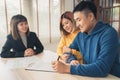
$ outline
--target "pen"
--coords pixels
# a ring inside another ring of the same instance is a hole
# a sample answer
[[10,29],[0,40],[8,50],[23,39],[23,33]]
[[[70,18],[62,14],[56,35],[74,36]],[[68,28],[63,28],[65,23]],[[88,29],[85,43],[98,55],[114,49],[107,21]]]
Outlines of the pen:
[[59,61],[60,56],[58,56],[57,61]]

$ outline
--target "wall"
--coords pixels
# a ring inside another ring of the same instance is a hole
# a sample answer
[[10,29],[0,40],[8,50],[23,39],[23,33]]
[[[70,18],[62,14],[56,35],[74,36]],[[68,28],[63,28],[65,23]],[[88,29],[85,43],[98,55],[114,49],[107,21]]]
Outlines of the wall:
[[73,11],[74,4],[74,0],[63,0],[64,4],[64,11]]

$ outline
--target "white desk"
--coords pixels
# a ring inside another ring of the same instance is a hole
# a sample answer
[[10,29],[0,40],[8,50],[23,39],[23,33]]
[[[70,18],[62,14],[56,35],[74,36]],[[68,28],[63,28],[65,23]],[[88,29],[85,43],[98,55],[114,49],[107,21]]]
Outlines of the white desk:
[[[3,59],[2,57],[0,60],[0,80],[112,80],[110,79],[114,80],[112,79],[116,80],[120,80],[120,78],[110,75],[104,78],[100,78],[88,77],[73,75],[69,74],[62,74],[55,72],[49,72],[37,71],[33,71],[25,70],[25,69],[21,67],[22,68],[15,68],[11,69],[7,68],[7,69],[5,68],[7,61],[11,60],[15,60],[18,58]],[[41,60],[48,61],[56,60],[57,56],[57,54],[53,52],[46,50],[44,52],[36,56]]]

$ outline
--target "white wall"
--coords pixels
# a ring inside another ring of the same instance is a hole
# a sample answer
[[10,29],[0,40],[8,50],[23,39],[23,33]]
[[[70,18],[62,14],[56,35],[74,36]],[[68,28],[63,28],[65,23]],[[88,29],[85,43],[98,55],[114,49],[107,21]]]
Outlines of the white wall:
[[64,8],[64,11],[73,11],[74,4],[74,0],[63,0],[64,5],[63,3]]
[[33,23],[32,10],[32,0],[22,0],[22,14],[27,17],[28,22],[30,30],[34,31]]

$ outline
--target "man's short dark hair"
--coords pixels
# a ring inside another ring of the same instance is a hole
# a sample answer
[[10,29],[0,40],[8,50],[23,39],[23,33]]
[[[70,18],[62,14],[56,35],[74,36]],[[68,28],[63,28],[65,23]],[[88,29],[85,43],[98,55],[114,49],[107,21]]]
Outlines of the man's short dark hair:
[[96,19],[97,9],[95,5],[92,1],[82,1],[74,8],[73,13],[80,11],[84,11],[88,13],[91,12],[94,14],[94,15]]

